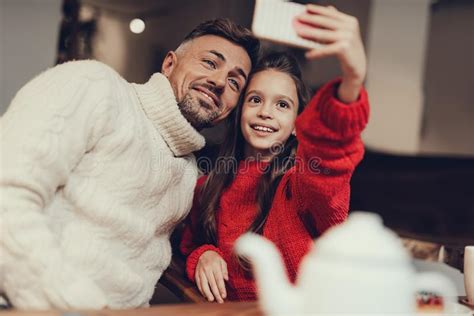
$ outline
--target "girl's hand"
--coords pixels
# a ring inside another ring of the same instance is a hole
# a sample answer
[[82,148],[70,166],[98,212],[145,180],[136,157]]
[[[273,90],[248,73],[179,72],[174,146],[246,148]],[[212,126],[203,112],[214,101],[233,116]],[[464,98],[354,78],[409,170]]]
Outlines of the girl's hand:
[[354,17],[343,13],[331,6],[327,7],[317,5],[309,4],[305,13],[298,15],[295,20],[294,26],[298,35],[306,39],[314,41],[323,44],[321,47],[308,51],[305,56],[309,59],[314,59],[329,56],[336,56],[340,63],[342,71],[342,82],[339,88],[338,94],[341,101],[348,103],[356,101],[366,75],[366,56],[361,38],[358,20]]
[[203,253],[199,258],[195,273],[195,277],[196,283],[201,294],[209,301],[214,301],[215,298],[218,303],[223,303],[227,295],[224,281],[228,281],[228,276],[227,265],[223,258],[215,251],[210,250]]

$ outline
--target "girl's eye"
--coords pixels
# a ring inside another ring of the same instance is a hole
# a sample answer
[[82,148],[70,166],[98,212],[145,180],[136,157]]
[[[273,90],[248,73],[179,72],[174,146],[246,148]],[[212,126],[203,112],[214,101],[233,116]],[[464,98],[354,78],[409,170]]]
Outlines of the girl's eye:
[[216,69],[216,64],[211,60],[207,60],[207,59],[203,61],[207,64],[207,65],[213,69]]
[[290,107],[288,103],[286,102],[281,101],[277,103],[278,107],[282,108],[286,108],[285,109]]
[[232,83],[230,84],[234,86],[237,91],[240,91],[240,86],[238,82],[234,79],[229,79],[229,82]]
[[249,102],[254,103],[260,103],[261,99],[257,96],[253,96],[249,98]]

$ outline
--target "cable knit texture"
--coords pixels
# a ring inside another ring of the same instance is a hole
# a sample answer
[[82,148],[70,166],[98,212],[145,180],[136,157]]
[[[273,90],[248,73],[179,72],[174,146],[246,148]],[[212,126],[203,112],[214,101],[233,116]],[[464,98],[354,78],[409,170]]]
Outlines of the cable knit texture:
[[197,171],[195,159],[191,153],[204,145],[204,139],[181,115],[169,82],[162,74],[155,74],[145,85],[129,84],[109,67],[93,60],[67,63],[53,68],[35,78],[19,91],[0,123],[0,143],[2,150],[2,165],[0,178],[1,210],[0,232],[0,285],[15,307],[23,309],[46,309],[51,308],[72,309],[131,308],[148,305],[157,281],[170,262],[171,252],[169,237],[175,225],[186,216],[191,206]]
[[[313,98],[303,113],[296,120],[296,133],[299,142],[296,165],[285,174],[276,191],[272,206],[262,234],[275,243],[283,256],[289,278],[294,283],[300,262],[311,246],[313,238],[323,233],[329,228],[342,222],[347,218],[350,192],[350,179],[356,166],[362,159],[364,150],[360,135],[368,120],[369,109],[366,91],[362,90],[358,101],[348,105],[342,103],[335,98],[339,80],[326,84]],[[217,213],[217,227],[218,241],[217,246],[202,244],[203,237],[198,225],[200,210],[199,195],[206,178],[202,177],[198,180],[191,214],[188,216],[180,247],[183,254],[187,256],[186,266],[188,277],[194,281],[196,265],[201,254],[206,250],[218,249],[228,266],[229,280],[226,284],[229,300],[256,300],[256,289],[252,276],[241,268],[233,252],[233,244],[238,237],[247,231],[256,214],[256,193],[258,182],[267,163],[242,161],[239,165],[237,176],[233,182],[223,193],[220,200],[220,208]]]

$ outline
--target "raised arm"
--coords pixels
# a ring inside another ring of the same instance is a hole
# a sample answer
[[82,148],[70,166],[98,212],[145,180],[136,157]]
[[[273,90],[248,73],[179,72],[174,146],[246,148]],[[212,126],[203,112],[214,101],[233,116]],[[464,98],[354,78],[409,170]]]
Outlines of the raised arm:
[[341,68],[342,74],[341,82],[337,90],[337,95],[340,100],[345,103],[355,102],[357,100],[366,75],[366,59],[365,52],[360,33],[358,20],[354,17],[339,11],[332,6],[324,6],[309,4],[306,7],[306,12],[298,16],[295,21],[294,26],[298,35],[306,39],[323,44],[323,45],[306,53],[307,59],[317,59],[334,56],[338,59]]
[[0,122],[0,145],[2,152],[0,183],[1,206],[0,213],[0,265],[3,278],[1,286],[16,307],[29,309],[70,308],[96,309],[105,307],[106,300],[104,294],[82,270],[62,253],[57,239],[45,214],[46,209],[51,202],[58,188],[66,184],[68,176],[86,152],[90,150],[102,132],[101,128],[104,124],[106,101],[96,97],[108,89],[103,71],[92,66],[88,64],[66,64],[52,69],[42,74],[30,82],[18,92],[9,109]]
[[318,232],[322,233],[330,227],[343,221],[347,216],[349,206],[350,188],[350,179],[355,168],[363,157],[364,149],[360,136],[361,132],[367,123],[369,111],[366,91],[362,89],[358,100],[350,104],[341,103],[335,96],[340,81],[336,80],[326,85],[315,95],[306,109],[298,118],[296,122],[296,134],[299,142],[297,152],[297,164],[291,175],[293,180],[290,185],[294,188],[299,211],[310,215]]
[[302,37],[323,44],[322,46],[305,53],[308,60],[334,56],[338,59],[342,73],[341,78],[326,85],[314,96],[307,108],[297,120],[296,129],[299,145],[297,153],[300,165],[295,171],[294,184],[300,205],[300,211],[310,214],[318,231],[322,233],[333,225],[341,222],[347,217],[350,193],[350,179],[355,168],[362,158],[364,150],[360,135],[368,120],[369,109],[367,93],[362,87],[366,74],[366,59],[357,19],[339,11],[335,8],[309,4],[305,13],[301,14],[295,21],[296,32]]

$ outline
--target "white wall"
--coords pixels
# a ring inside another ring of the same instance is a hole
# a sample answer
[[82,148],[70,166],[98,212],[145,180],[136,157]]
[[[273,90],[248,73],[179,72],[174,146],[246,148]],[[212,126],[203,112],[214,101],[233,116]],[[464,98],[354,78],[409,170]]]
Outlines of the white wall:
[[474,2],[461,0],[443,1],[421,0],[411,1],[389,0],[372,0],[367,40],[368,67],[367,86],[371,103],[371,118],[363,137],[366,145],[371,149],[387,153],[415,155],[474,157],[474,142],[472,138],[474,134],[474,93],[472,88],[474,80],[474,39],[472,31],[474,24]]
[[474,1],[450,0],[438,2],[435,10],[433,10],[430,19],[431,30],[428,40],[428,52],[426,60],[424,88],[425,94],[424,114],[420,136],[420,150],[421,154],[434,155],[440,154],[474,157],[474,27]]
[[4,113],[15,94],[25,83],[44,70],[54,65],[61,17],[61,0],[0,0],[0,116]]
[[367,50],[369,62],[368,66],[367,87],[372,104],[370,121],[364,134],[364,141],[369,147],[391,153],[406,154],[416,154],[419,150],[419,137],[422,120],[424,99],[423,86],[426,46],[429,29],[430,0],[405,1],[391,0],[374,0],[372,4]]

